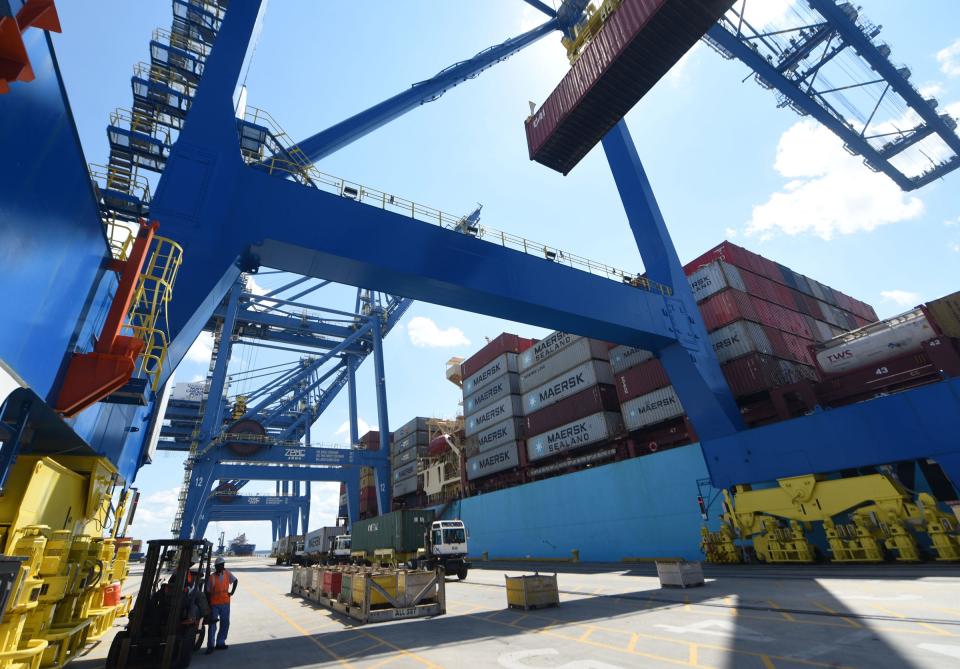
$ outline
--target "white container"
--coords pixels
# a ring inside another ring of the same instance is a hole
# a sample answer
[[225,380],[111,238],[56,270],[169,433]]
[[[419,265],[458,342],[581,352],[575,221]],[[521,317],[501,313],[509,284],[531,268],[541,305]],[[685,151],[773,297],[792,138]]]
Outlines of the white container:
[[515,373],[509,373],[500,376],[494,381],[487,384],[471,395],[465,397],[463,402],[464,414],[469,415],[501,399],[506,395],[520,393],[519,375]]
[[817,346],[816,361],[822,371],[829,374],[841,373],[871,364],[877,364],[889,358],[919,351],[923,342],[933,338],[937,335],[920,308],[895,317],[849,332]]
[[331,526],[316,529],[307,533],[304,538],[304,552],[307,554],[313,554],[326,553],[330,551],[332,542],[335,537],[347,533],[346,527]]
[[471,481],[491,474],[519,466],[518,449],[516,442],[510,442],[481,453],[468,459],[466,466],[467,479]]
[[661,587],[680,587],[684,588],[705,585],[701,563],[697,562],[675,561],[663,561],[657,560],[656,565]]
[[740,320],[723,327],[709,334],[710,341],[718,360],[721,364],[752,352],[757,352],[769,355],[775,353],[762,327],[754,322]]
[[393,470],[392,479],[394,483],[400,480],[416,475],[417,471],[417,462],[411,462],[411,463],[404,465]]
[[552,456],[556,454],[609,439],[623,431],[623,420],[618,412],[600,412],[568,423],[546,432],[532,437],[527,442],[528,460],[533,461]]
[[572,334],[560,332],[554,332],[538,342],[520,354],[519,369],[522,372],[526,370],[550,356],[555,354],[564,348],[576,342],[580,337]]
[[614,384],[613,373],[607,361],[590,360],[563,373],[540,386],[524,394],[522,406],[525,415],[532,413],[572,395],[598,384]]
[[623,418],[626,428],[631,431],[662,422],[683,415],[685,411],[671,385],[633,399],[621,405]]
[[636,366],[652,358],[653,356],[652,352],[643,349],[627,346],[617,346],[609,351],[609,358],[613,372],[617,374]]
[[392,497],[396,498],[416,491],[418,487],[418,478],[415,474],[414,476],[395,482],[392,487]]
[[721,260],[716,260],[702,267],[687,277],[688,282],[696,302],[700,302],[717,293],[729,287],[745,292],[747,291],[739,271],[736,267]]
[[465,436],[470,437],[511,417],[518,417],[522,415],[521,395],[508,395],[498,401],[465,418],[464,430]]
[[518,370],[518,358],[517,354],[508,352],[499,356],[464,381],[463,388],[463,392],[465,397],[469,396],[499,377],[511,372],[516,373]]
[[198,402],[202,401],[205,394],[205,382],[193,382],[189,383],[178,383],[174,385],[169,399],[180,401],[187,401]]
[[508,442],[515,442],[521,438],[523,426],[522,419],[518,418],[508,418],[508,419],[487,428],[468,438],[467,443],[468,447],[472,447],[481,452],[489,450]]
[[520,375],[520,392],[525,393],[539,386],[556,377],[564,372],[592,359],[603,360],[609,360],[609,350],[605,342],[587,338],[578,338],[576,341],[524,371]]

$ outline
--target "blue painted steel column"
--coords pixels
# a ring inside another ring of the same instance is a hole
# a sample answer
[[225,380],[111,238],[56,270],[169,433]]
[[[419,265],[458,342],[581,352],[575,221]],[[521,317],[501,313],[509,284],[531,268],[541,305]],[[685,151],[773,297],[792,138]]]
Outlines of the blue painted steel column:
[[378,513],[382,515],[390,510],[391,486],[389,466],[390,458],[390,435],[385,380],[385,372],[382,345],[382,331],[379,311],[372,320],[373,326],[372,334],[375,375],[375,388],[377,404],[379,437],[379,452],[386,458],[384,463],[374,468],[374,477],[377,494]]
[[603,146],[649,279],[673,287],[673,296],[666,300],[665,317],[671,322],[678,341],[660,350],[658,355],[701,440],[732,434],[743,427],[741,416],[710,345],[706,330],[651,186],[624,120],[622,120],[603,138]]
[[[222,428],[223,416],[222,398],[225,390],[227,373],[232,351],[232,335],[236,322],[243,286],[240,280],[234,282],[230,291],[213,372],[199,432],[197,453],[202,453]],[[192,526],[198,511],[202,509],[212,489],[213,477],[213,469],[212,460],[204,454],[195,462],[179,534],[181,539],[202,538],[203,534],[195,534]]]
[[350,443],[352,447],[359,443],[357,416],[356,372],[357,364],[355,357],[350,355],[347,360],[348,386],[348,412]]
[[354,522],[360,520],[360,480],[358,467],[351,467],[344,470],[344,481],[346,488],[348,503],[348,516],[351,528]]

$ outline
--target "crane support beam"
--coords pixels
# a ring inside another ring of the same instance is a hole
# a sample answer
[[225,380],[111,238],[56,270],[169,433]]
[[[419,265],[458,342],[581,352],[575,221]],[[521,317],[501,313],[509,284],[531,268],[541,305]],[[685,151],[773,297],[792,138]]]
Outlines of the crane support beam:
[[252,464],[248,465],[230,464],[221,464],[216,467],[217,474],[226,478],[242,477],[246,480],[268,480],[340,482],[345,480],[345,474],[344,467],[336,466],[323,467],[315,466],[285,466]]
[[540,0],[523,0],[525,2],[549,17],[553,18],[557,16],[557,12],[552,8]]
[[478,75],[484,70],[509,57],[560,27],[558,20],[554,17],[545,23],[523,34],[480,52],[473,57],[446,68],[430,79],[414,84],[408,89],[316,134],[301,141],[297,145],[310,162],[316,162],[368,134],[417,107],[435,100],[452,88]]

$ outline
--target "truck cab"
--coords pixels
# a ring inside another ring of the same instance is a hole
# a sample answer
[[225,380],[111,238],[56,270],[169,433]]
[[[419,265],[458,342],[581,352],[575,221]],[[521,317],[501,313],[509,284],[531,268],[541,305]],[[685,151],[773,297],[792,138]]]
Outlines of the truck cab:
[[469,565],[467,558],[468,550],[468,535],[467,530],[463,522],[459,520],[439,520],[433,522],[426,536],[423,555],[419,561],[422,566],[432,569],[438,566],[443,566],[447,574],[456,575],[460,580],[464,580],[467,576]]
[[351,557],[351,535],[340,535],[334,538],[333,547],[331,552],[333,560],[339,563],[344,562],[349,562]]

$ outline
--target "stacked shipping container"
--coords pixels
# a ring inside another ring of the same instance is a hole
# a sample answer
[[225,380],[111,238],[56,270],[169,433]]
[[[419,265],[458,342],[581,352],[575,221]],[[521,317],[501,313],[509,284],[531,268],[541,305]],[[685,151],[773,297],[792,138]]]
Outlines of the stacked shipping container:
[[522,423],[522,406],[520,392],[518,356],[529,349],[535,340],[521,338],[504,332],[473,356],[462,362],[464,425],[468,458],[465,469],[467,480],[473,480],[520,466],[524,455],[522,451],[524,435]]
[[[378,515],[376,492],[376,483],[373,468],[362,467],[360,473],[360,518],[368,518]],[[360,438],[358,447],[367,450],[380,450],[380,431],[372,430],[366,433]]]
[[420,486],[418,478],[418,461],[426,455],[429,443],[427,417],[416,417],[397,429],[393,434],[393,441],[391,451],[392,497],[396,499],[417,492]]

